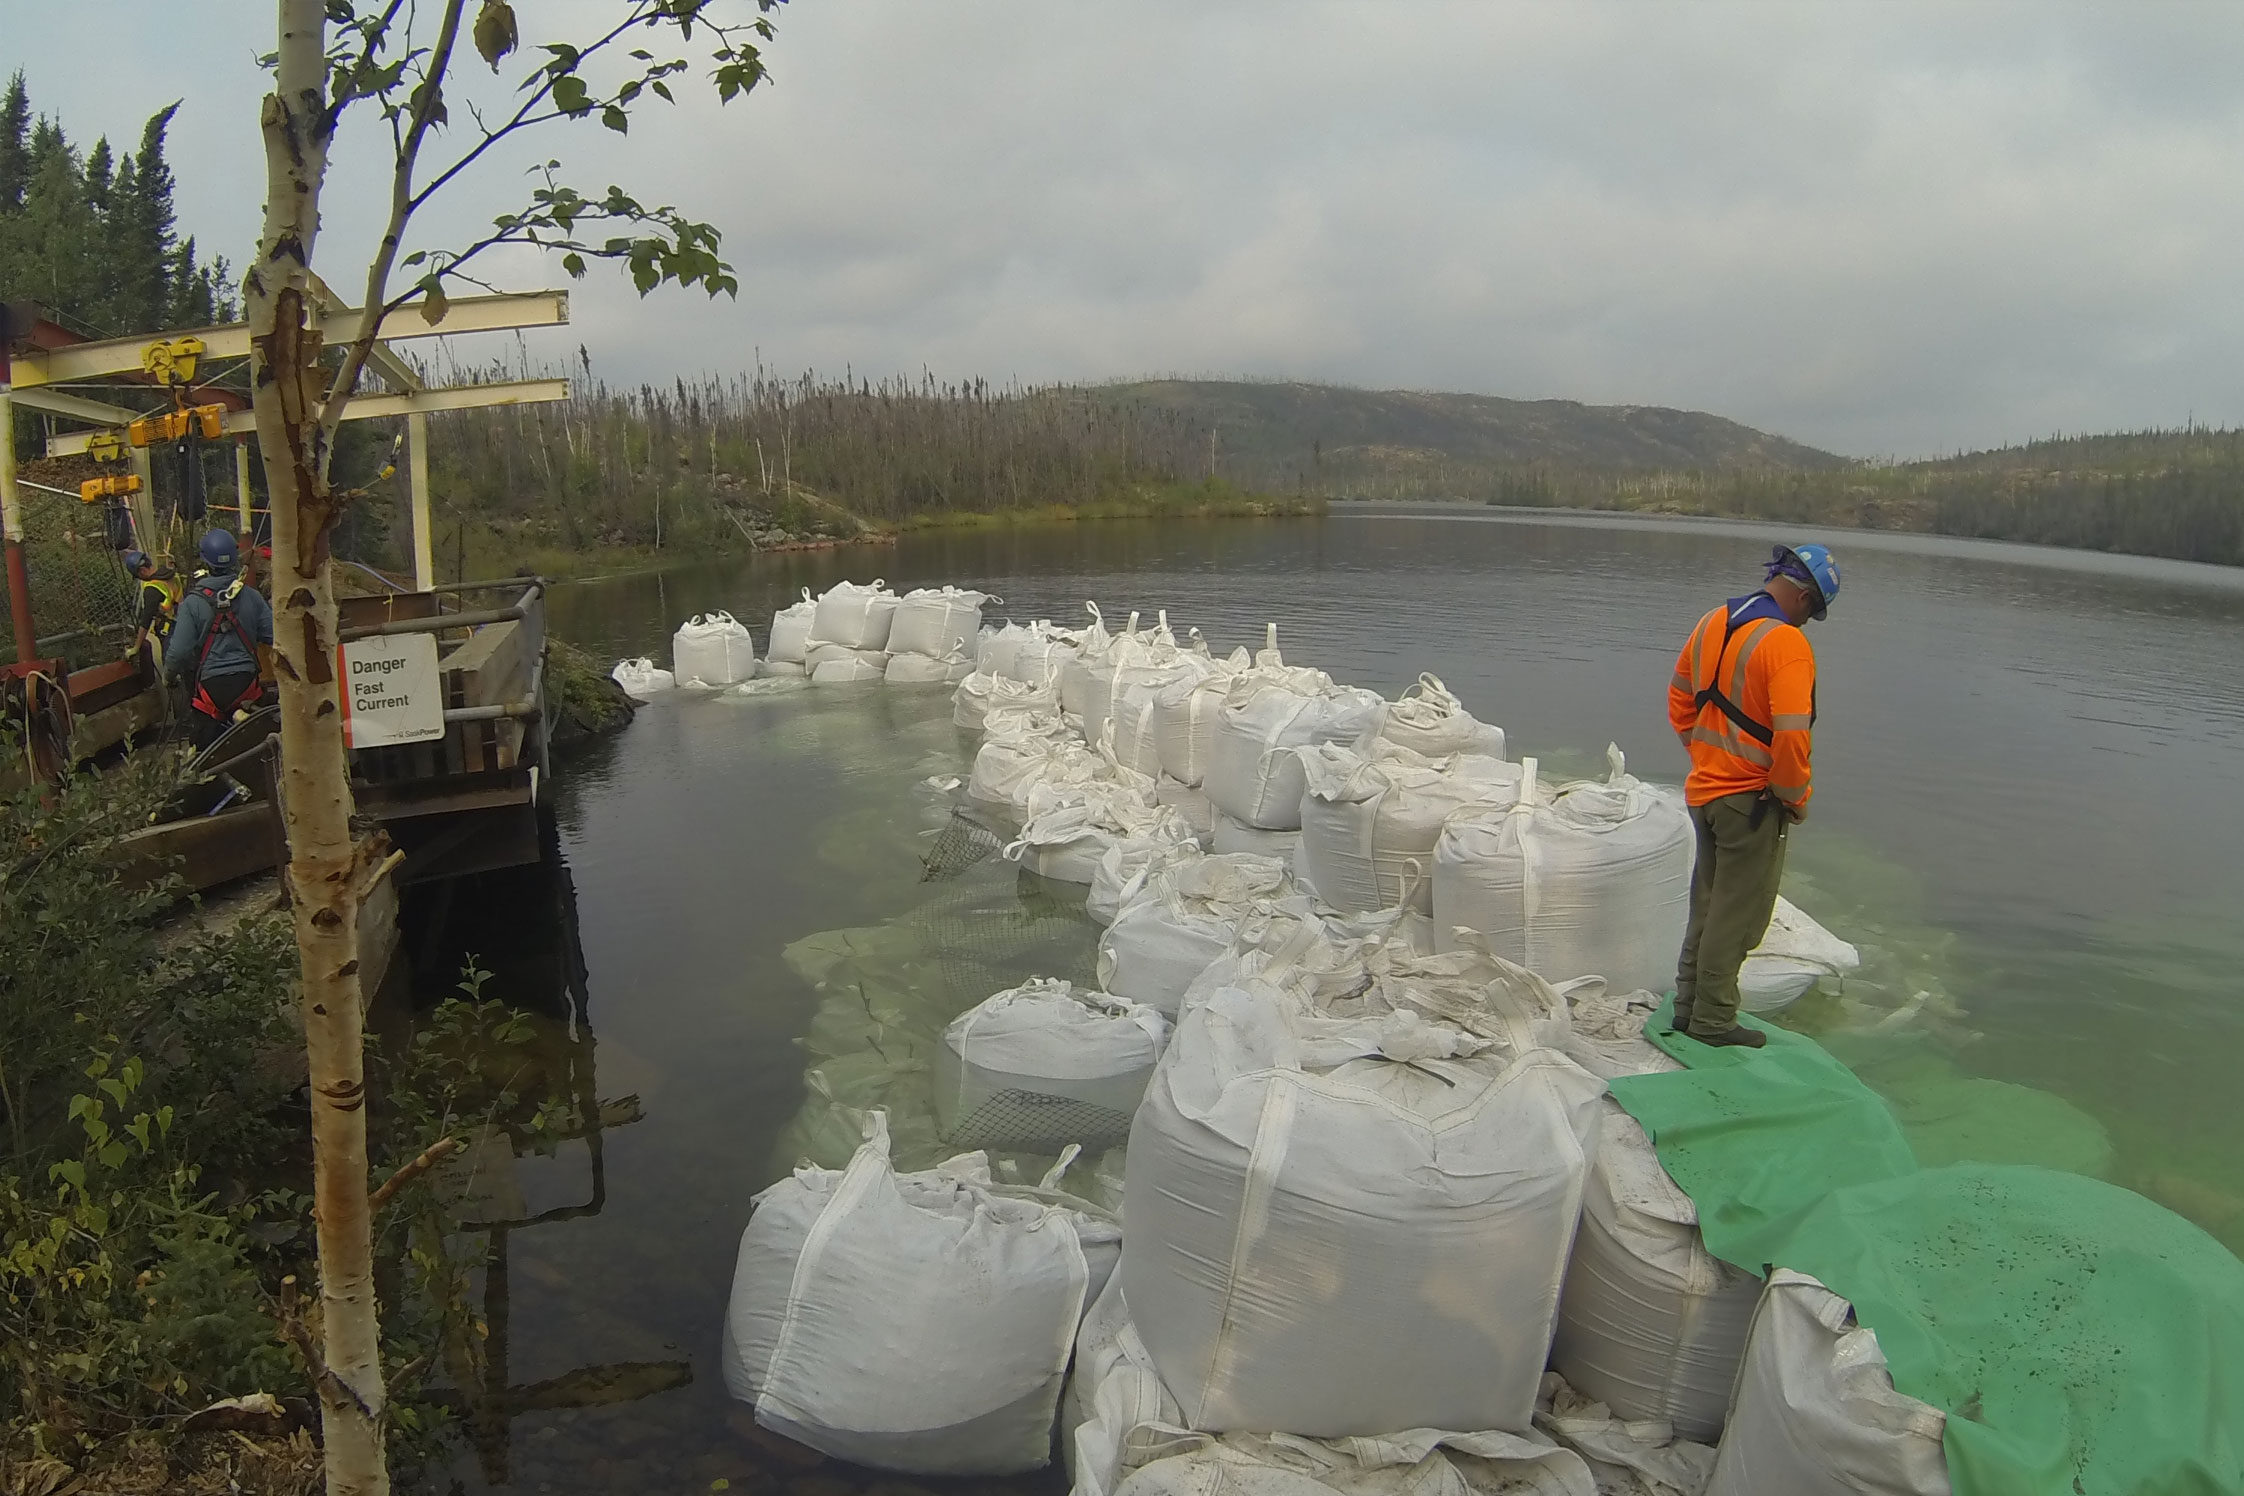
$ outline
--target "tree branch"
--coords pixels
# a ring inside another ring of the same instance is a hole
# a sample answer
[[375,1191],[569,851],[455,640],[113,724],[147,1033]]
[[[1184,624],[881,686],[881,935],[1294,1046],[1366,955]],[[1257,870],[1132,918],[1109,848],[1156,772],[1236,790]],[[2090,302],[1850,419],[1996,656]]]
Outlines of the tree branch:
[[387,282],[416,201],[412,189],[413,172],[422,143],[442,103],[442,90],[460,27],[465,0],[447,0],[424,79],[414,95],[411,122],[393,172],[391,214],[385,233],[369,266],[362,321],[322,410],[319,429],[328,442],[321,458],[323,470],[333,449],[332,440],[381,329]]
[[420,1175],[459,1149],[460,1141],[452,1136],[440,1139],[398,1170],[369,1196],[369,1209],[377,1212],[402,1189]]

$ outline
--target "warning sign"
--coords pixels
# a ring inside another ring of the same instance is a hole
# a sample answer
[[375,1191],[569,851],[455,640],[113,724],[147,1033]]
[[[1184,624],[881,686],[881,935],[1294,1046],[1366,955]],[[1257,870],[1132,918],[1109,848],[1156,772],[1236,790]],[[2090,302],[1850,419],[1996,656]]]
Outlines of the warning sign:
[[338,649],[346,742],[355,749],[441,739],[444,732],[442,695],[436,639],[423,633],[379,636],[344,642]]

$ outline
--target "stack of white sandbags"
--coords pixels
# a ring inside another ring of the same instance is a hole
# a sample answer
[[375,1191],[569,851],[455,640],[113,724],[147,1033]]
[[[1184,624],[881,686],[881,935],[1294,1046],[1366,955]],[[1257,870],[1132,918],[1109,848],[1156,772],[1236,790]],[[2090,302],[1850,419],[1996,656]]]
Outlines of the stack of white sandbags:
[[801,590],[801,600],[775,612],[773,616],[762,673],[776,677],[808,675],[808,667],[806,662],[816,610],[816,603],[807,587]]
[[889,656],[884,677],[889,684],[956,684],[972,674],[982,609],[988,594],[952,586],[916,589],[904,595],[896,604],[885,646]]
[[673,673],[677,685],[717,688],[733,686],[753,678],[758,667],[750,630],[726,612],[715,611],[694,617],[677,629],[673,641]]
[[1082,744],[1056,712],[995,713],[967,777],[966,796],[978,809],[1017,823],[1027,817],[1031,793],[1041,784],[1061,785],[1087,782],[1105,775],[1108,762]]
[[1875,1332],[1856,1321],[1851,1303],[1809,1275],[1781,1267],[1773,1272],[1758,1303],[1707,1496],[1820,1496],[1874,1491],[1879,1496],[1949,1496],[1951,1486],[1944,1450],[1945,1414],[1896,1390]]
[[1103,854],[1092,878],[1086,900],[1086,913],[1101,926],[1110,926],[1124,904],[1136,895],[1152,872],[1172,864],[1199,860],[1205,853],[1195,845],[1147,844],[1127,847],[1118,846]]
[[1106,738],[1117,675],[1136,668],[1174,664],[1182,654],[1162,612],[1153,626],[1141,630],[1138,626],[1139,613],[1131,613],[1122,633],[1109,635],[1095,604],[1085,604],[1093,616],[1093,624],[1078,637],[1076,653],[1063,664],[1060,681],[1063,709],[1079,719],[1086,740],[1097,744]]
[[[1306,783],[1303,767],[1296,754],[1278,751],[1320,743],[1356,741],[1376,726],[1387,705],[1375,692],[1336,685],[1324,672],[1281,665],[1258,665],[1234,676],[1212,730],[1203,788],[1221,816],[1241,827],[1283,832],[1299,830]],[[1226,822],[1219,817],[1215,833],[1218,850],[1234,850],[1224,845]]]
[[1243,924],[1293,891],[1285,863],[1245,853],[1177,858],[1152,863],[1117,897],[1117,910],[1098,947],[1098,975],[1104,989],[1150,1005],[1170,1017],[1177,1014],[1192,983],[1231,950]]
[[1158,701],[1164,691],[1216,678],[1227,679],[1247,666],[1245,651],[1239,649],[1229,660],[1214,660],[1196,634],[1186,647],[1164,646],[1158,642],[1144,648],[1136,657],[1113,666],[1107,719],[1117,760],[1155,777],[1163,773],[1158,734]]
[[1470,1029],[1408,1003],[1409,982],[1393,983],[1400,1007],[1331,1018],[1264,983],[1222,988],[1187,1010],[1139,1111],[1127,1153],[1129,1217],[1120,1276],[1131,1322],[1188,1428],[1336,1438],[1426,1429],[1529,1431],[1592,1151],[1602,1082],[1536,1040],[1528,1015],[1485,1005],[1463,977],[1451,1002],[1480,1016]]
[[953,721],[957,726],[982,731],[993,712],[1047,712],[1057,719],[1060,709],[1056,678],[1031,683],[977,671],[961,680],[953,696]]
[[1362,750],[1328,742],[1293,750],[1303,768],[1307,788],[1301,807],[1301,839],[1296,867],[1313,893],[1330,907],[1348,913],[1365,913],[1406,903],[1423,914],[1432,912],[1431,877],[1435,847],[1449,818],[1463,812],[1500,812],[1519,800],[1523,769],[1502,759],[1463,753],[1437,759],[1375,737],[1365,739]]
[[1434,850],[1432,904],[1436,928],[1446,940],[1460,926],[1486,936],[1493,950],[1557,983],[1596,974],[1617,990],[1668,987],[1687,924],[1694,832],[1680,798],[1628,776],[1618,748],[1608,748],[1609,779],[1571,785],[1546,801],[1526,793],[1508,810],[1452,816]]
[[898,1175],[890,1165],[885,1116],[875,1112],[869,1136],[844,1171],[802,1169],[760,1195],[742,1239],[726,1321],[722,1361],[729,1393],[753,1405],[757,1424],[835,1458],[866,1466],[927,1475],[999,1475],[1046,1465],[1059,1395],[1080,1317],[1111,1275],[1120,1230],[1103,1211],[1051,1189],[1010,1189],[993,1183],[983,1154],[967,1154],[929,1172]]
[[612,678],[630,696],[637,700],[645,701],[653,696],[674,688],[675,682],[673,672],[655,666],[649,657],[620,660],[611,671]]
[[878,578],[868,586],[842,581],[817,598],[805,660],[811,680],[817,684],[836,684],[885,678],[889,633],[899,598]]
[[1151,1007],[1106,993],[1079,988],[1065,980],[1035,977],[979,1003],[949,1024],[935,1062],[935,1108],[942,1137],[952,1146],[1056,1153],[1071,1144],[1095,1150],[1126,1141],[1132,1118],[1169,1036],[1169,1023]]
[[1721,1434],[1761,1285],[1760,1280],[1711,1256],[1699,1236],[1696,1206],[1665,1171],[1641,1126],[1609,1097],[1601,1104],[1600,1135],[1562,1298],[1551,1364],[1572,1386],[1627,1420],[1662,1420],[1688,1440],[1712,1444]]

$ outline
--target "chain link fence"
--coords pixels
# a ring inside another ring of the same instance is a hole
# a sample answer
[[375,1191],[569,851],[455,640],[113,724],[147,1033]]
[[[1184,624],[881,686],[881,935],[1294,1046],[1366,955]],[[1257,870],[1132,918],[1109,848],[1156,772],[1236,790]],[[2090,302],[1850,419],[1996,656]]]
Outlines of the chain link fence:
[[[129,641],[136,611],[135,585],[114,547],[108,503],[85,504],[74,494],[61,494],[26,482],[19,484],[26,538],[25,559],[30,581],[30,601],[41,657],[61,656],[77,667],[117,657]],[[14,662],[13,631],[0,629],[0,662]]]

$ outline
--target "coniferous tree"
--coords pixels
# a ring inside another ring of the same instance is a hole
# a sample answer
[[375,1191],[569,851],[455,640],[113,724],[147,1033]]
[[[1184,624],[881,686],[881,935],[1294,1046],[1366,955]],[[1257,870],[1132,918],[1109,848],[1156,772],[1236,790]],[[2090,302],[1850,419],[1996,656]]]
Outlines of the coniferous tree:
[[0,216],[20,210],[29,177],[28,153],[31,116],[25,75],[19,69],[10,80],[4,98],[0,98]]

